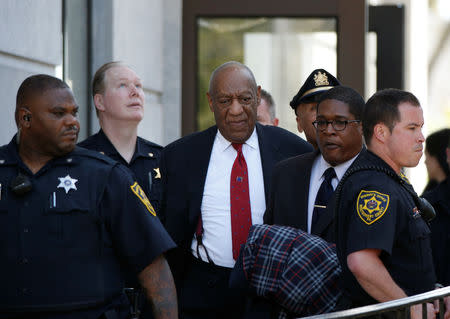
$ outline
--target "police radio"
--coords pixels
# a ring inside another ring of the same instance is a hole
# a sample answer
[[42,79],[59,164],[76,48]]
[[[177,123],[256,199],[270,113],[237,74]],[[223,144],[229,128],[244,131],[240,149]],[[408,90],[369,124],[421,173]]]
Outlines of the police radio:
[[416,204],[420,212],[421,217],[427,222],[429,222],[435,218],[436,214],[435,210],[431,204],[429,203],[427,199],[420,197],[417,196],[418,202],[417,200]]
[[12,181],[10,185],[12,191],[17,195],[21,196],[29,192],[32,188],[32,184],[29,178],[25,175],[21,173],[19,173]]

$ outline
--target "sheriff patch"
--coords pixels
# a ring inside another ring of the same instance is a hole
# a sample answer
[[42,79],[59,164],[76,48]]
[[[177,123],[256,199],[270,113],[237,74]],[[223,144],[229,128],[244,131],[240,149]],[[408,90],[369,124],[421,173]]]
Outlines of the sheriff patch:
[[156,216],[156,213],[153,207],[150,202],[145,193],[141,187],[136,181],[134,184],[130,186],[130,187],[133,192],[141,201],[147,208],[150,213],[154,216]]
[[368,225],[373,223],[382,217],[387,210],[389,203],[389,195],[380,193],[376,191],[371,191],[361,190],[358,196],[357,201],[357,210],[358,214],[362,221]]

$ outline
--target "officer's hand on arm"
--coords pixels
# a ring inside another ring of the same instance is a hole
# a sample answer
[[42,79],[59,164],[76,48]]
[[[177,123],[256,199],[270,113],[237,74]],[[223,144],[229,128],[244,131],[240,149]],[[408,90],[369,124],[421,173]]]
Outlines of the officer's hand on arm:
[[[365,249],[349,254],[347,257],[347,263],[349,268],[361,286],[367,293],[380,302],[384,302],[396,299],[407,297],[404,291],[395,283],[379,257],[381,252],[379,249]],[[411,306],[411,319],[418,319],[422,318],[422,311],[421,305]],[[428,319],[435,319],[435,313],[433,304],[427,304]]]
[[151,302],[153,310],[154,319],[174,319],[178,318],[178,311],[176,291],[171,271],[167,262],[164,256],[160,255],[138,275],[141,285],[145,288],[147,299]]

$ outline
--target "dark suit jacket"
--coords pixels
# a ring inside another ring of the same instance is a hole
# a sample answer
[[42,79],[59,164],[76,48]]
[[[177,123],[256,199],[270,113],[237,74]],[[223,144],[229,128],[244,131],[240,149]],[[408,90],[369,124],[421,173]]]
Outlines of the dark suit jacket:
[[[165,147],[162,153],[160,166],[162,178],[162,187],[163,191],[160,217],[167,230],[179,247],[169,258],[174,276],[177,276],[178,269],[183,268],[184,262],[180,252],[189,252],[191,243],[200,215],[200,210],[207,171],[213,144],[218,128],[214,126],[204,131],[191,134],[176,141]],[[266,202],[268,198],[272,170],[276,163],[286,158],[313,151],[312,146],[294,134],[277,127],[256,124],[263,172]]]
[[[264,217],[264,223],[295,227],[307,232],[307,225],[308,203],[309,189],[312,166],[314,161],[319,154],[319,150],[314,152],[301,155],[285,160],[277,164],[274,170],[271,187],[270,199]],[[329,242],[335,242],[334,216],[333,205],[329,203],[328,208],[319,218],[311,233],[320,237]],[[333,195],[331,201],[335,200]]]

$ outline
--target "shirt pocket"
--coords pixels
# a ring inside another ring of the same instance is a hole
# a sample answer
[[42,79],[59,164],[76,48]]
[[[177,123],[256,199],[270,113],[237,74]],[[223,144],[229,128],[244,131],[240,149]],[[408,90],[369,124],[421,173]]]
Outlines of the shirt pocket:
[[409,223],[410,243],[413,247],[417,247],[414,249],[418,255],[418,260],[420,264],[420,268],[424,271],[430,271],[431,260],[432,260],[430,239],[431,233],[430,229],[426,222],[419,216],[415,218],[410,216]]
[[66,201],[57,204],[59,206],[47,208],[44,213],[46,219],[48,224],[49,236],[60,241],[66,247],[82,250],[84,244],[87,249],[97,239],[98,241],[99,227],[100,227],[99,218],[95,217],[88,205],[81,201]]
[[418,217],[411,217],[409,221],[410,239],[412,241],[424,240],[425,239],[430,237],[431,232],[429,227],[423,219],[422,219],[419,214]]

